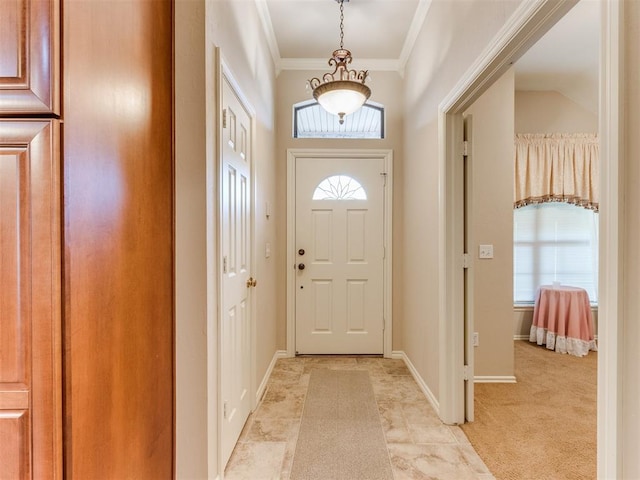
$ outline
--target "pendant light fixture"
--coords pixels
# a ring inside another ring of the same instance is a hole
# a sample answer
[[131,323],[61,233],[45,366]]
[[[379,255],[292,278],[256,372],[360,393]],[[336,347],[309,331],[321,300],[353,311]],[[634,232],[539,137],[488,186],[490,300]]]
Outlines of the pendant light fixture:
[[328,62],[329,66],[335,67],[333,73],[326,73],[320,78],[314,77],[307,82],[313,90],[313,96],[326,111],[339,117],[339,123],[343,125],[345,116],[354,112],[360,108],[371,95],[370,88],[364,84],[368,76],[368,71],[364,70],[359,71],[349,70],[348,66],[352,61],[351,52],[344,48],[343,42],[344,34],[344,2],[350,0],[335,0],[340,6],[340,48],[334,51]]

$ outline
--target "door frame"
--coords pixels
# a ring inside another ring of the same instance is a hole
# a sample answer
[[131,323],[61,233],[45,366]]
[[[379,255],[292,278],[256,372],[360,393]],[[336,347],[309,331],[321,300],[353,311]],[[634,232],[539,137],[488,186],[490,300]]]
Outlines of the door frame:
[[295,267],[296,261],[295,253],[296,211],[296,160],[300,158],[324,158],[383,159],[386,174],[386,188],[384,196],[383,213],[384,217],[383,228],[385,255],[383,261],[383,314],[384,318],[383,347],[383,354],[385,358],[390,358],[392,354],[392,220],[393,182],[393,151],[389,149],[287,149],[287,253],[286,257],[287,273],[287,342],[286,351],[288,357],[294,357],[296,353],[295,340],[296,336],[295,307],[296,287]]
[[[439,314],[440,344],[439,359],[440,417],[446,424],[464,423],[464,291],[462,279],[462,228],[463,202],[461,162],[455,161],[463,148],[458,139],[462,138],[462,113],[550,28],[576,4],[578,0],[532,0],[522,3],[493,41],[439,106],[439,182],[442,193],[439,207],[440,225],[440,252],[439,279],[445,293],[440,297]],[[597,450],[598,478],[619,478],[621,470],[621,446],[622,423],[620,361],[623,356],[622,325],[622,263],[621,235],[622,189],[617,188],[621,181],[623,133],[622,115],[624,108],[622,67],[623,63],[623,1],[602,1],[599,132],[601,145],[601,166],[600,255],[599,324]]]
[[[207,237],[215,239],[215,253],[209,241],[208,247],[207,271],[216,278],[216,312],[208,312],[209,318],[215,318],[215,326],[208,322],[208,326],[215,332],[215,339],[208,335],[208,353],[215,352],[215,368],[216,376],[215,381],[210,381],[208,389],[209,394],[208,409],[209,419],[216,419],[216,427],[209,429],[211,435],[216,434],[215,441],[209,444],[215,446],[216,463],[218,474],[222,479],[225,466],[222,460],[222,427],[224,422],[222,380],[222,314],[224,278],[222,252],[224,230],[222,222],[223,216],[222,182],[223,178],[223,85],[226,80],[249,115],[251,130],[249,138],[249,159],[251,176],[250,193],[250,244],[251,260],[248,267],[255,278],[256,252],[255,232],[256,204],[255,154],[254,156],[256,112],[242,91],[239,84],[221,53],[220,48],[216,48],[216,103],[217,127],[215,133],[215,164],[212,179],[208,172],[207,177],[211,182],[206,196],[212,195],[215,200],[215,208],[207,209],[216,215],[215,223],[217,231]],[[250,351],[249,356],[249,385],[250,411],[254,410],[257,404],[256,395],[255,353],[256,349],[256,298],[255,289],[250,289],[249,296]],[[210,467],[213,459],[209,458]]]

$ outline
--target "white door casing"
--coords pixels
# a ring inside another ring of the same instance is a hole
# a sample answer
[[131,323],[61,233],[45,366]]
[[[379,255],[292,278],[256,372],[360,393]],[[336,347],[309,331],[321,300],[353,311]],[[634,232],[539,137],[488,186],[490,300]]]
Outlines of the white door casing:
[[251,314],[252,269],[252,196],[253,186],[252,182],[251,129],[251,118],[229,76],[226,72],[221,79],[222,85],[221,102],[223,115],[221,137],[220,194],[220,260],[221,270],[220,295],[221,299],[220,318],[220,399],[221,463],[222,469],[227,462],[251,410],[251,344]]
[[383,226],[383,204],[386,176],[383,159],[353,159],[301,158],[296,160],[296,251],[297,255],[296,292],[296,352],[302,354],[383,354],[383,267],[384,249]]
[[[391,357],[391,240],[392,152],[387,150],[296,150],[288,150],[288,240],[287,353],[292,356],[298,353],[381,353]],[[313,200],[315,189],[325,180],[336,175],[344,175],[352,178],[364,188],[367,200],[346,199]],[[304,269],[297,268],[302,262]]]

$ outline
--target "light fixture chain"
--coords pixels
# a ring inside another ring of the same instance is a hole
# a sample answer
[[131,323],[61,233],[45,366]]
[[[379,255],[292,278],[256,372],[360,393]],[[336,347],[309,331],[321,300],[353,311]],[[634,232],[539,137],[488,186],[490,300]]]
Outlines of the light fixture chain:
[[344,48],[343,44],[344,34],[343,30],[344,28],[344,0],[340,0],[340,49]]

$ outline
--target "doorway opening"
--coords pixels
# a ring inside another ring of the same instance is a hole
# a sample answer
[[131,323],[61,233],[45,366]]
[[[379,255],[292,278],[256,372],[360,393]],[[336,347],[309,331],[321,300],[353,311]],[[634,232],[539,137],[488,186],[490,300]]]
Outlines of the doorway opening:
[[[440,106],[442,156],[441,183],[445,188],[440,213],[444,227],[441,245],[443,258],[440,270],[440,279],[446,290],[441,299],[441,328],[443,341],[440,358],[440,416],[447,423],[460,423],[464,421],[464,334],[463,246],[463,164],[455,160],[462,156],[462,113],[576,3],[541,0],[522,5],[499,36]],[[603,33],[600,94],[599,129],[603,157],[608,159],[602,165],[601,177],[602,205],[600,212],[600,271],[599,314],[598,397],[598,477],[613,478],[618,477],[617,444],[620,393],[616,358],[622,346],[618,341],[618,280],[619,276],[618,245],[619,201],[616,188],[618,182],[619,94],[620,74],[619,70],[620,46],[618,36],[622,7],[618,2],[606,2],[602,4],[603,20],[601,26]]]

